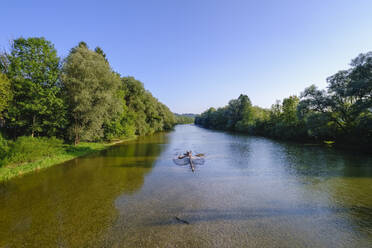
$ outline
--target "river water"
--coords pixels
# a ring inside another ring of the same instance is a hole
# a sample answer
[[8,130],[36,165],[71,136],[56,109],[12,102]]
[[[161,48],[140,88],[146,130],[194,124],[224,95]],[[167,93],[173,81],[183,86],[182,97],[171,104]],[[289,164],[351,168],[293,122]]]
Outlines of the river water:
[[[135,141],[117,145],[105,151],[81,158],[9,181],[0,185],[0,247],[372,247],[372,156],[335,150],[327,147],[280,142],[260,137],[253,137],[208,130],[192,125],[178,125],[171,133],[161,133],[141,138]],[[187,166],[176,165],[172,158],[186,150],[205,153],[205,164],[196,166],[195,174]]]

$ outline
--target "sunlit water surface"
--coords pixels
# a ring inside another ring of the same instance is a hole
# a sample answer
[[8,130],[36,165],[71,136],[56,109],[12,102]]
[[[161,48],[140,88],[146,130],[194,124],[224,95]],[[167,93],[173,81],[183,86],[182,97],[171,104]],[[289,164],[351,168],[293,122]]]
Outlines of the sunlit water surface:
[[[372,247],[372,156],[334,150],[330,148],[279,142],[264,138],[231,134],[203,129],[192,125],[176,126],[175,131],[141,138],[135,141],[118,145],[100,153],[73,160],[63,164],[9,181],[0,186],[0,247]],[[205,165],[196,165],[196,170],[193,174],[189,167],[176,165],[172,159],[187,149],[205,154]]]

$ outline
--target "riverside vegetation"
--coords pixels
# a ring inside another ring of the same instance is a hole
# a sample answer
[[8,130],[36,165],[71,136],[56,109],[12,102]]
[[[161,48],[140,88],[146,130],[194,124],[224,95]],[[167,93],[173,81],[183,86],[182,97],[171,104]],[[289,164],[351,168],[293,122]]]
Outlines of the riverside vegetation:
[[190,124],[194,123],[195,119],[195,116],[197,115],[191,114],[175,114],[175,116],[177,124]]
[[108,141],[125,139],[171,129],[178,121],[185,122],[181,117],[177,117],[163,104],[153,97],[151,93],[145,89],[142,83],[133,77],[123,77],[112,69],[104,52],[99,46],[92,51],[84,41],[71,49],[67,57],[63,60],[57,56],[57,52],[52,43],[44,38],[19,38],[12,41],[10,49],[0,54],[0,181],[13,176],[51,165],[104,148]]
[[240,132],[286,140],[334,143],[338,145],[352,147],[352,146],[371,152],[372,142],[372,52],[363,54],[352,60],[350,69],[340,71],[327,79],[328,85],[327,90],[320,90],[314,84],[307,88],[298,96],[294,95],[277,102],[269,109],[253,106],[248,96],[241,94],[238,99],[231,100],[227,106],[216,109],[211,107],[195,119],[195,123],[207,128]]

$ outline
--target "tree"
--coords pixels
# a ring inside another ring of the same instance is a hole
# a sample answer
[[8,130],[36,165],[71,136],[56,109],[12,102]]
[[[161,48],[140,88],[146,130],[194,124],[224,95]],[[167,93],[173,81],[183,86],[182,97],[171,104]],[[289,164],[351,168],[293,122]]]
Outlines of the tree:
[[8,70],[9,64],[8,54],[4,51],[5,52],[0,52],[0,72],[4,74],[7,74]]
[[64,103],[60,94],[60,84],[59,80],[60,70],[59,71],[60,60],[52,43],[42,38],[20,38],[13,41],[10,54],[7,57],[8,64],[6,70],[8,77],[11,81],[13,93],[13,99],[9,107],[8,128],[13,129],[13,133],[16,135],[55,135],[61,127],[65,125],[64,112]]
[[[305,117],[310,133],[321,133],[324,137],[328,138],[348,140],[356,133],[360,122],[369,123],[369,121],[366,122],[370,113],[368,109],[371,105],[371,100],[370,96],[371,92],[369,86],[372,81],[372,72],[369,72],[372,68],[370,60],[367,55],[361,55],[352,62],[353,67],[348,70],[342,70],[327,78],[328,86],[328,91],[323,90],[319,90],[313,85],[305,89],[302,95],[302,101],[300,102],[299,109],[300,116]],[[319,131],[313,131],[314,129]]]
[[372,52],[360,55],[352,60],[350,69],[340,71],[327,78],[328,85],[326,90],[320,90],[313,84],[302,92],[300,99],[296,96],[291,96],[273,104],[269,111],[258,107],[252,106],[248,97],[241,94],[238,99],[232,99],[226,107],[217,109],[211,108],[195,118],[195,123],[208,128],[237,131],[252,134],[258,134],[281,139],[296,140],[304,140],[311,139],[320,141],[329,140],[335,140],[339,143],[355,144],[368,146],[372,144]]
[[[162,125],[162,130],[169,130],[173,128],[173,127],[177,122],[176,117],[170,110],[166,105],[159,102],[158,107],[159,117],[161,118],[163,126]],[[187,122],[190,123],[192,122]]]
[[283,121],[289,126],[295,126],[298,122],[297,111],[297,107],[299,103],[299,98],[296,96],[290,96],[290,97],[283,99],[282,107],[283,115]]
[[136,135],[141,135],[153,133],[158,131],[167,130],[173,127],[176,121],[173,114],[164,104],[160,103],[157,99],[153,97],[151,93],[144,89],[143,83],[137,80],[133,77],[122,77],[122,88],[124,92],[124,99],[126,104],[128,108],[128,113],[133,119],[136,130]]
[[297,115],[301,121],[305,123],[307,129],[307,133],[311,138],[316,139],[335,139],[335,138],[340,127],[337,127],[337,125],[342,125],[336,123],[337,119],[334,119],[330,106],[331,99],[325,90],[319,90],[315,85],[311,85],[311,86],[305,89],[301,94],[301,100],[297,108]]
[[175,113],[174,115],[176,123],[179,124],[189,124],[194,123],[195,119],[194,115],[190,116],[189,114],[179,114]]
[[230,130],[236,130],[237,126],[236,126],[238,122],[243,120],[244,116],[248,117],[251,106],[251,102],[248,96],[246,95],[241,94],[238,98],[230,101],[227,108],[227,113],[229,117],[228,120],[227,125],[227,129]]
[[62,79],[64,86],[71,122],[69,129],[70,136],[77,145],[81,140],[92,141],[100,139],[104,136],[103,124],[117,118],[123,110],[123,104],[120,98],[120,77],[112,71],[109,64],[104,57],[97,53],[88,49],[85,43],[80,43],[77,47],[73,48],[67,58],[63,66],[62,72]]
[[95,51],[98,55],[99,54],[104,57],[107,62],[106,55],[101,48],[97,46],[95,49]]
[[128,108],[125,103],[124,105],[123,103],[122,108],[123,108],[121,113],[118,117],[104,123],[104,136],[106,140],[111,140],[115,138],[118,138],[131,137],[135,135],[136,131],[135,123],[133,114],[129,111],[128,112]]
[[143,84],[139,81],[132,77],[122,77],[122,85],[124,92],[124,96],[125,102],[128,107],[128,110],[133,117],[136,129],[136,135],[143,135],[149,133],[150,127],[148,122],[146,122],[147,117],[145,113],[146,107],[144,101],[145,90]]
[[2,120],[4,116],[3,111],[7,109],[12,98],[11,84],[10,83],[9,79],[4,74],[0,73],[0,121]]
[[361,54],[351,61],[352,70],[349,76],[350,78],[350,82],[347,86],[347,95],[356,97],[356,102],[360,108],[368,109],[372,107],[372,51],[365,54]]
[[79,42],[77,47],[81,47],[89,49],[87,48],[89,48],[86,42],[82,41]]

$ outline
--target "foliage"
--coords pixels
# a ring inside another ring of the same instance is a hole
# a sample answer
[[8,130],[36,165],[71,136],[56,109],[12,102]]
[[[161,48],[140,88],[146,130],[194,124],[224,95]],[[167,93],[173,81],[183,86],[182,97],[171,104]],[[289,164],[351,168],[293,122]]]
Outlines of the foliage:
[[116,116],[121,114],[122,108],[122,104],[120,100],[118,92],[120,83],[120,79],[111,69],[108,63],[102,55],[90,50],[85,45],[80,45],[72,49],[63,66],[63,70],[62,79],[66,96],[71,123],[69,129],[70,136],[76,144],[83,140],[93,141],[102,138],[104,133],[103,124],[111,120]]
[[327,79],[328,83],[328,90],[318,90],[315,86],[311,86],[302,93],[302,98],[301,105],[299,109],[301,117],[307,119],[308,130],[309,136],[323,139],[330,138],[344,143],[361,144],[372,144],[372,138],[371,133],[372,127],[371,123],[372,101],[372,53],[361,54],[356,58],[352,60],[351,69],[340,71]]
[[222,130],[239,131],[243,131],[245,127],[249,125],[251,118],[252,105],[250,100],[248,96],[241,94],[238,99],[234,99],[230,101],[228,105],[222,108],[217,109],[213,108],[210,108],[199,116],[195,117],[195,123],[206,127],[218,129]]
[[37,137],[24,136],[17,138],[17,140],[9,145],[8,152],[3,160],[4,161],[9,164],[16,164],[35,161],[45,157],[49,157],[55,155],[53,154],[59,153],[62,148],[63,141],[54,137],[49,138],[43,137]]
[[8,109],[9,104],[12,98],[13,94],[11,90],[11,86],[10,81],[6,76],[4,73],[3,75],[0,71],[0,120],[3,119],[4,114],[3,113],[4,111]]
[[118,138],[128,137],[132,137],[135,136],[136,130],[135,124],[134,121],[134,115],[128,111],[128,107],[124,104],[123,105],[123,110],[121,113],[121,115],[114,119],[104,123],[104,136],[106,140],[112,140]]
[[0,167],[3,164],[4,160],[7,155],[9,151],[8,141],[5,139],[3,137],[0,132]]
[[135,129],[135,134],[140,135],[150,134],[158,131],[167,130],[171,129],[175,123],[175,118],[173,114],[168,107],[161,103],[155,98],[153,97],[151,93],[146,90],[141,82],[137,80],[133,77],[123,77],[121,86],[124,93],[124,99],[127,109],[127,113],[126,117],[129,121],[129,123],[133,122]]
[[10,54],[6,54],[8,62],[6,73],[11,82],[13,98],[8,109],[8,117],[6,121],[8,130],[15,136],[22,135],[45,135],[52,136],[57,134],[59,129],[64,127],[65,123],[64,114],[64,103],[61,97],[59,77],[60,73],[59,65],[60,61],[56,51],[51,43],[43,38],[20,38],[13,41]]
[[175,116],[175,120],[177,124],[189,124],[194,123],[195,117],[194,115],[190,116],[190,114],[174,114]]
[[327,90],[319,90],[314,84],[307,88],[301,94],[300,99],[296,96],[291,96],[273,104],[270,110],[252,106],[245,95],[241,95],[237,100],[231,100],[227,106],[218,109],[210,108],[195,119],[195,123],[208,128],[243,132],[290,140],[334,140],[339,143],[344,143],[365,146],[372,145],[372,51],[365,54],[361,54],[351,62],[351,69],[340,71],[327,79],[328,85]]
[[[83,141],[95,141],[119,139],[152,133],[171,129],[176,123],[173,113],[146,90],[141,82],[131,77],[122,77],[112,70],[106,55],[100,47],[90,50],[85,42],[80,42],[78,46],[72,48],[67,58],[61,62],[52,43],[42,38],[20,38],[13,41],[9,52],[0,53],[0,167],[0,181],[14,176],[41,168],[104,148],[105,144],[78,142]],[[75,141],[75,146],[63,144],[63,140],[71,140]],[[7,140],[2,137],[9,137],[14,140]]]
[[66,59],[61,64],[53,44],[43,38],[20,38],[13,41],[10,51],[1,53],[0,58],[0,122],[3,134],[14,139],[20,136],[57,137],[75,142],[120,139],[137,135],[143,135],[171,129],[176,122],[173,113],[146,90],[141,82],[131,77],[122,77],[112,70],[106,55],[101,47],[96,47],[94,51],[89,49],[87,44],[82,41],[76,47],[72,48]]

